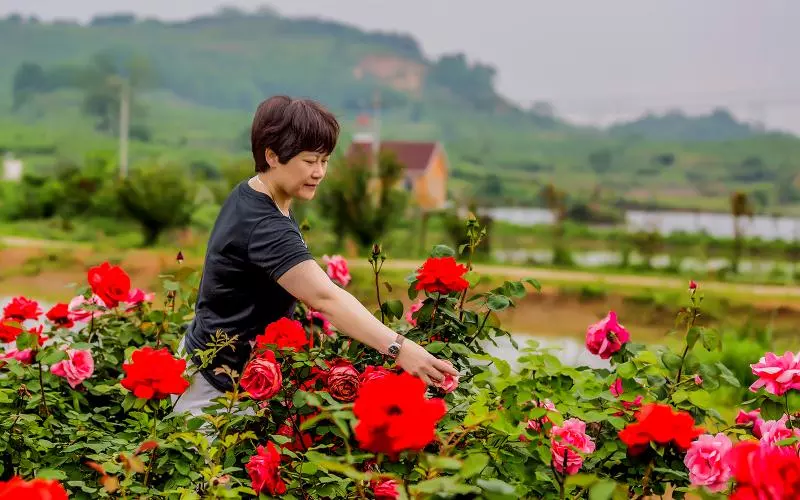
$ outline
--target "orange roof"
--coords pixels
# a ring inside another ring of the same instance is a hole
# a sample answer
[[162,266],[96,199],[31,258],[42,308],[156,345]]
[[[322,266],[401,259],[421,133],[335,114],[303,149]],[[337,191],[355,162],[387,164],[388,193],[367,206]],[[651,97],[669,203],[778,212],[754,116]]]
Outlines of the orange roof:
[[[381,152],[389,151],[395,154],[398,160],[405,165],[407,171],[418,172],[424,171],[429,164],[437,147],[437,142],[419,142],[397,141],[381,141],[380,146]],[[369,154],[371,148],[371,142],[352,142],[347,150],[346,157]]]

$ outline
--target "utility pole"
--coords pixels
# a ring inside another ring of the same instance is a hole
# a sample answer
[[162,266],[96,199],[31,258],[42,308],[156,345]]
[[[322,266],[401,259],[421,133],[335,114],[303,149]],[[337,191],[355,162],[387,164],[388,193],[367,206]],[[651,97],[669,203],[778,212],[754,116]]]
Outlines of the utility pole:
[[130,87],[127,79],[120,79],[120,86],[119,141],[119,158],[120,174],[122,178],[127,177],[128,169],[128,149],[129,127],[130,103]]

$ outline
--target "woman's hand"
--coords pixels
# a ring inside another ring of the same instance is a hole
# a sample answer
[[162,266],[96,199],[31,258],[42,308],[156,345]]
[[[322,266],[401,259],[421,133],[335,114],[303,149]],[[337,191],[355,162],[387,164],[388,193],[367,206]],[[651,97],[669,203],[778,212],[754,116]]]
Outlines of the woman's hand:
[[396,360],[397,364],[407,372],[422,379],[428,385],[437,385],[444,381],[446,375],[458,376],[458,372],[449,361],[438,359],[418,344],[408,339],[405,339]]

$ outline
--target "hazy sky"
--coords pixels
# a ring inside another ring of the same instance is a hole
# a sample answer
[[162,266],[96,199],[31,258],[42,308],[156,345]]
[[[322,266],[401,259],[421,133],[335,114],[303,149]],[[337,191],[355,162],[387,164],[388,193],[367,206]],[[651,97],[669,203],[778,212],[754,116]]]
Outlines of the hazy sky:
[[600,123],[623,116],[638,115],[650,109],[658,111],[679,106],[692,112],[704,112],[716,105],[726,105],[741,117],[765,121],[768,126],[800,131],[800,57],[800,0],[355,0],[37,0],[0,0],[0,16],[14,11],[47,19],[64,17],[86,20],[97,13],[128,12],[174,20],[213,11],[225,4],[249,10],[268,4],[285,14],[323,17],[377,30],[406,32],[415,36],[429,56],[456,51],[466,52],[470,59],[490,63],[498,69],[497,85],[503,94],[522,103],[549,99],[560,113],[576,120]]

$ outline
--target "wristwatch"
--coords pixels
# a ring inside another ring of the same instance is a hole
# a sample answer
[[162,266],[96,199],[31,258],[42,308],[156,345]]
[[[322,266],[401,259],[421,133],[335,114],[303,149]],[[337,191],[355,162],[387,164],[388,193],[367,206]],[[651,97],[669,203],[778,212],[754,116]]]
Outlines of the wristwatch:
[[399,333],[393,343],[388,346],[387,351],[387,355],[392,358],[396,358],[398,356],[404,340],[406,340],[404,336]]

